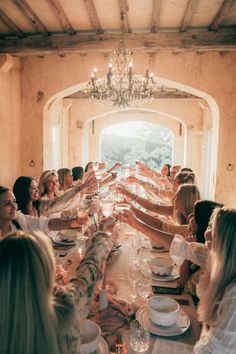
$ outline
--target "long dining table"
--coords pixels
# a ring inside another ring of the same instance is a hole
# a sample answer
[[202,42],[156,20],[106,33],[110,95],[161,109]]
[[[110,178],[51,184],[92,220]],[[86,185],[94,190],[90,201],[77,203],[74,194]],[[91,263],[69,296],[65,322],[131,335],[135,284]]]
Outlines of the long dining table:
[[[130,304],[131,312],[126,314],[127,318],[116,327],[116,320],[120,320],[118,312],[114,315],[110,313],[110,320],[109,317],[109,309],[104,310],[104,315],[99,314],[99,323],[102,329],[102,334],[109,344],[110,353],[118,352],[114,348],[114,343],[109,342],[109,329],[114,338],[117,329],[122,336],[123,345],[120,354],[133,354],[137,353],[130,347],[130,335],[129,324],[138,312],[145,304],[147,297],[137,296],[135,287],[130,270],[130,264],[137,260],[142,262],[140,272],[145,276],[150,275],[148,263],[148,257],[145,259],[143,250],[150,249],[150,257],[160,256],[165,257],[169,257],[169,252],[163,249],[158,249],[152,248],[148,239],[143,235],[128,226],[124,224],[116,227],[117,242],[120,246],[114,256],[111,264],[107,264],[106,269],[106,280],[107,284],[112,283],[116,289],[116,298],[122,303]],[[150,348],[144,353],[149,354],[178,354],[176,353],[186,354],[193,353],[193,347],[200,335],[200,325],[197,319],[197,314],[195,305],[190,294],[186,293],[182,290],[181,294],[174,294],[162,295],[171,297],[180,303],[180,308],[187,316],[190,321],[190,326],[183,334],[173,335],[164,334],[164,336],[151,333],[150,340]],[[72,274],[78,264],[79,256],[76,247],[69,247],[63,251],[63,246],[60,250],[62,257],[60,256],[62,265]],[[173,281],[162,283],[152,279],[152,286],[163,286],[172,289],[178,287],[178,280],[174,279]],[[92,313],[91,318],[96,321],[98,317]],[[154,296],[151,290],[148,296]]]

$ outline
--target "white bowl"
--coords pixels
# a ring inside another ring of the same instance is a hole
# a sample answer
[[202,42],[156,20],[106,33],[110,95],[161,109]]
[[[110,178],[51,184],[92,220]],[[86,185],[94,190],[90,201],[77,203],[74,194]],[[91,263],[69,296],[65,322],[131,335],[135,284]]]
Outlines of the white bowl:
[[171,326],[175,324],[180,310],[180,306],[179,306],[178,302],[171,298],[167,297],[157,296],[152,296],[147,302],[147,306],[149,317],[152,322],[157,325],[167,326]]
[[98,351],[100,338],[101,338],[101,329],[95,322],[85,319],[82,323],[80,328],[81,346],[81,353],[84,354],[91,354]]
[[174,265],[173,261],[171,258],[159,257],[155,257],[153,258],[152,258],[149,264],[151,270],[154,275],[168,275],[172,273]]

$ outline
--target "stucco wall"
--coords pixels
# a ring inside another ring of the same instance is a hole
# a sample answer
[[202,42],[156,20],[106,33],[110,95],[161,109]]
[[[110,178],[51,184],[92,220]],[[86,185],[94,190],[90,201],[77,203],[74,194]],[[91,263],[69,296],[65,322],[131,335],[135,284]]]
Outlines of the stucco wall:
[[22,156],[21,149],[21,112],[20,79],[20,63],[18,59],[14,58],[8,58],[1,55],[0,74],[0,120],[1,124],[0,135],[0,158],[1,164],[0,181],[0,185],[6,186],[11,188],[16,178],[21,172],[21,160]]
[[[220,130],[219,139],[218,163],[216,179],[216,199],[230,205],[236,205],[236,154],[235,135],[236,121],[235,117],[236,109],[236,99],[235,95],[236,81],[236,52],[223,53],[212,51],[203,53],[187,52],[174,53],[166,51],[161,51],[157,55],[152,68],[154,74],[158,77],[169,79],[202,91],[213,97],[219,106],[220,118],[219,126]],[[43,58],[31,57],[23,59],[22,84],[22,119],[24,126],[22,138],[23,173],[38,175],[43,167],[43,107],[52,95],[71,86],[87,81],[94,66],[106,70],[107,58],[96,52],[85,55],[70,54],[61,57],[52,55]],[[136,73],[143,73],[149,64],[149,56],[143,52],[134,56]],[[35,168],[29,170],[29,162],[32,158],[36,163]],[[229,172],[226,168],[229,163],[233,165],[233,170]]]

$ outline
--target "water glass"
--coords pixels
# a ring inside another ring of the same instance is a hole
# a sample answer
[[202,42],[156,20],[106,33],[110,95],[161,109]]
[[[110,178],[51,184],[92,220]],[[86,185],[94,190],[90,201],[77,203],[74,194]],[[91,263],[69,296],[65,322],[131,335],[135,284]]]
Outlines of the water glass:
[[139,324],[137,320],[135,320],[131,322],[130,327],[131,330],[130,335],[130,345],[132,349],[138,352],[144,352],[148,350],[150,343],[150,335],[149,330],[143,327]]
[[75,241],[76,241],[76,247],[78,252],[80,256],[80,258],[83,258],[87,248],[88,244],[89,237],[87,236],[81,235],[83,234],[78,233],[78,235]]
[[105,217],[108,217],[112,215],[114,204],[113,200],[109,199],[104,199],[102,202],[102,212]]
[[142,272],[142,273],[138,280],[136,284],[136,292],[138,296],[144,299],[147,299],[149,296],[151,292],[151,287],[152,281],[151,277],[147,274],[147,275]]

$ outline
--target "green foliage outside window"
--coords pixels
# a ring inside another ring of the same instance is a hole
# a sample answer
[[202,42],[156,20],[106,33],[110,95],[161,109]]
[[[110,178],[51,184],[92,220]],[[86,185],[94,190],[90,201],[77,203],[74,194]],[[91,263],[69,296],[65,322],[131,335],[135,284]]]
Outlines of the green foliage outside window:
[[[117,161],[133,166],[136,160],[140,161],[155,169],[159,170],[166,162],[171,164],[172,156],[172,148],[173,134],[169,129],[156,125],[148,123],[144,123],[143,127],[135,132],[134,135],[131,131],[131,136],[124,135],[120,134],[120,135],[111,134],[104,132],[101,137],[101,161],[106,161],[110,167]],[[119,129],[117,126],[117,134],[119,134]]]

